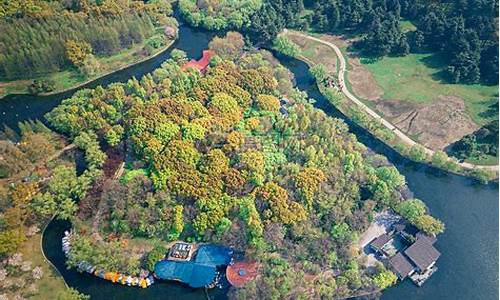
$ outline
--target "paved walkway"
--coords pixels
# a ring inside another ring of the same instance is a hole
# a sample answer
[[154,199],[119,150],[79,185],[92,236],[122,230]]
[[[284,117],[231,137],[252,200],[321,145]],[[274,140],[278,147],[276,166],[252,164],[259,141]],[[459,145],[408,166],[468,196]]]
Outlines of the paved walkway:
[[[334,44],[324,40],[295,31],[292,33],[307,39],[321,43],[331,48],[336,54],[340,63],[338,75],[338,79],[341,90],[344,95],[371,116],[375,119],[379,121],[382,125],[390,130],[401,140],[408,146],[411,147],[419,144],[405,134],[361,101],[348,90],[345,83],[346,61],[340,49]],[[498,165],[476,165],[466,162],[462,162],[458,164],[463,168],[470,169],[478,168],[493,171],[498,171]],[[435,155],[433,150],[421,145],[425,150],[426,153],[430,156]],[[287,31],[285,28],[285,34]]]

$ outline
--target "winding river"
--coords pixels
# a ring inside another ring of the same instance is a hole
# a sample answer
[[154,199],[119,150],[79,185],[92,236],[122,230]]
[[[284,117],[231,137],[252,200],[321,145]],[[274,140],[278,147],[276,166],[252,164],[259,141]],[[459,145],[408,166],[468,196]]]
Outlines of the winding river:
[[[359,140],[374,151],[387,157],[406,178],[413,193],[427,204],[433,215],[441,219],[446,225],[446,232],[440,235],[436,247],[442,254],[437,263],[439,270],[420,289],[407,280],[384,292],[382,299],[390,300],[409,299],[451,300],[462,299],[497,299],[499,282],[498,281],[498,184],[478,185],[471,179],[446,173],[426,165],[414,163],[404,158],[363,129],[347,119],[320,94],[312,78],[308,73],[308,66],[299,60],[280,58],[280,61],[294,73],[298,88],[307,91],[310,97],[316,100],[315,105],[329,115],[344,119]],[[207,299],[204,290],[194,290],[175,283],[158,283],[147,289],[129,288],[113,284],[89,275],[66,269],[61,248],[61,239],[63,232],[69,228],[69,222],[52,221],[46,229],[43,238],[43,249],[48,259],[57,267],[68,284],[95,299]],[[12,127],[16,127],[17,121],[40,118],[64,99],[75,92],[70,91],[66,93],[44,97],[24,95],[10,95],[0,101],[0,122]],[[170,49],[160,55],[150,60],[102,78],[85,86],[90,88],[118,81],[125,81],[133,76],[139,77],[157,68],[170,55]],[[191,58],[199,58],[213,35],[181,25],[179,33],[180,37],[173,47],[184,50]],[[210,297],[216,299],[226,299],[225,291],[214,289],[209,292]]]

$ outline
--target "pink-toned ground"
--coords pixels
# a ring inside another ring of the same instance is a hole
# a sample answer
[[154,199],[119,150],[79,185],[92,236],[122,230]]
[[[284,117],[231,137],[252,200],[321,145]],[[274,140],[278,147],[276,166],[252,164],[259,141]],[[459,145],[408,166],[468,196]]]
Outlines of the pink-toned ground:
[[416,104],[404,101],[390,100],[376,100],[376,108],[393,124],[401,130],[406,133],[417,139],[430,149],[439,150],[469,134],[480,128],[475,124],[467,113],[464,102],[461,98],[453,96],[440,96],[437,100],[427,104]]

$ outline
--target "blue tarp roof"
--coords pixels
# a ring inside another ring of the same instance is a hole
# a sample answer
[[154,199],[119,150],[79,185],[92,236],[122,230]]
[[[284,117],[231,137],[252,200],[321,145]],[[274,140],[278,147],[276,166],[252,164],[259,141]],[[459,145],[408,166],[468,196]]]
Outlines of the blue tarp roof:
[[191,262],[183,262],[164,260],[159,262],[155,266],[154,271],[157,277],[166,280],[178,280],[185,283],[194,288],[204,287],[209,284],[214,280],[216,272],[216,267],[214,266],[204,265]]
[[229,248],[213,245],[201,245],[198,249],[195,257],[193,261],[177,261],[163,260],[155,264],[154,272],[159,279],[170,280],[178,280],[185,283],[194,288],[203,287],[209,284],[214,280],[217,266],[228,265],[230,262],[233,251]]
[[233,252],[230,248],[220,246],[212,245],[201,245],[198,249],[194,262],[201,264],[216,266],[227,265],[230,263]]

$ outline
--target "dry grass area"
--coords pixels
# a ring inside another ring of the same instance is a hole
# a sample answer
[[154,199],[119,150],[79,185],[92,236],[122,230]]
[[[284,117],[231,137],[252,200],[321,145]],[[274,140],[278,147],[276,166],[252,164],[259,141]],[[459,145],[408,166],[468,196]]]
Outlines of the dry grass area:
[[463,100],[457,97],[449,96],[440,96],[438,101],[426,104],[421,104],[402,101],[390,100],[377,101],[376,108],[380,111],[396,126],[414,138],[422,142],[425,146],[434,150],[442,149],[448,145],[473,132],[480,127],[472,121],[468,114]]
[[303,56],[307,58],[313,62],[317,64],[319,63],[324,65],[327,69],[333,71],[331,72],[336,72],[337,68],[337,58],[334,52],[327,46],[318,42],[307,40],[298,35],[295,35],[293,31],[288,31],[287,37],[290,39],[300,47]]
[[355,57],[349,57],[349,63],[351,67],[347,74],[347,78],[351,86],[352,92],[360,98],[365,100],[374,101],[379,100],[384,95],[384,91],[381,87],[377,85],[372,73],[368,71],[366,67],[360,62],[359,58]]

